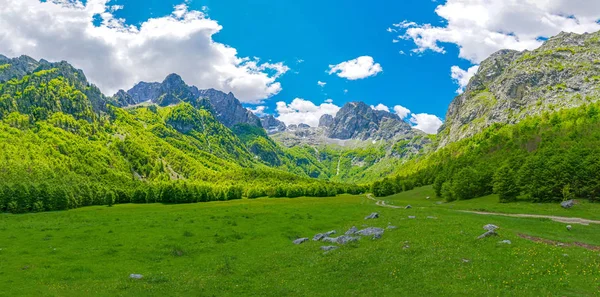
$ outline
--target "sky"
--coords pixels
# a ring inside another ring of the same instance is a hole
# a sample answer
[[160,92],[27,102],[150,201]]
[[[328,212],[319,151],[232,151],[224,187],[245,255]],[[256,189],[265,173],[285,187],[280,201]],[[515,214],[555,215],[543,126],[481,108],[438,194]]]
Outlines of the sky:
[[232,93],[259,117],[271,113],[287,124],[306,123],[315,127],[322,114],[335,114],[346,102],[363,101],[377,109],[394,112],[418,129],[434,134],[443,122],[448,105],[464,88],[485,58],[499,49],[533,50],[544,40],[563,31],[580,33],[600,31],[600,0],[376,0],[314,0],[292,1],[270,0],[46,0],[0,0],[0,53],[11,58],[24,54],[53,61],[66,60],[84,71],[88,79],[109,96],[121,89],[128,89],[140,81],[160,81],[170,73],[179,73],[188,84]]

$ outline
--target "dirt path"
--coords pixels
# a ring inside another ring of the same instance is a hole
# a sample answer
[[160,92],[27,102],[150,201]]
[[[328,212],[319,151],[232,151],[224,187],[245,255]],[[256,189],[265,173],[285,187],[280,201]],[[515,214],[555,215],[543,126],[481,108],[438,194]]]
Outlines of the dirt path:
[[543,215],[527,214],[516,214],[496,213],[475,211],[458,210],[461,212],[477,214],[482,215],[486,215],[505,216],[509,217],[532,218],[543,218],[550,219],[557,222],[571,224],[579,224],[583,225],[596,224],[600,224],[600,221],[595,220],[591,220],[579,218],[564,217],[556,216]]
[[[500,213],[484,212],[476,211],[458,210],[456,211],[467,213],[477,214],[481,215],[504,216],[510,217],[529,218],[543,218],[550,219],[557,222],[569,224],[579,224],[583,225],[596,224],[600,224],[600,221],[596,220],[591,220],[587,219],[566,217],[554,216],[547,215],[525,214],[514,214]],[[367,198],[376,201],[376,205],[384,207],[393,208],[402,208],[404,207],[390,205],[386,204],[385,201],[374,198],[371,194],[367,194]]]
[[376,201],[376,205],[379,206],[391,208],[400,209],[405,207],[390,205],[386,204],[385,201],[374,198],[371,194],[366,194],[367,198],[371,200]]

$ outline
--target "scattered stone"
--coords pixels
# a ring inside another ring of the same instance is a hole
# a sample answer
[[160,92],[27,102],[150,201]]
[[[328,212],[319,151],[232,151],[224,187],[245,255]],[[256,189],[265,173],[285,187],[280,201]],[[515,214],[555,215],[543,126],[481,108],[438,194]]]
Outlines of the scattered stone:
[[434,204],[440,205],[444,203],[442,201],[438,201]]
[[409,219],[416,219],[416,216],[408,216]]
[[379,218],[379,214],[376,212],[372,213],[369,216],[365,217],[365,220],[370,219],[374,219]]
[[471,261],[468,259],[464,259],[463,257],[462,262],[464,263],[468,263]]
[[405,245],[404,247],[403,245],[403,249],[408,249],[411,247],[409,245]]
[[489,231],[496,231],[494,230],[499,229],[499,227],[495,225],[491,224],[488,224],[484,226],[483,225],[483,229]]
[[324,242],[337,243],[337,239],[339,238],[336,237],[325,237],[321,240]]
[[370,236],[384,233],[384,229],[380,228],[370,227],[356,232],[355,234],[365,236]]
[[386,229],[391,229],[389,230],[396,229],[397,229],[397,227],[392,225],[388,225]]
[[570,255],[566,254],[563,254],[563,257],[568,257]]
[[427,219],[437,219],[437,217],[429,216],[427,216]]
[[493,230],[489,231],[488,231],[478,237],[478,239],[481,239],[492,236],[498,236],[498,234]]
[[571,225],[567,225],[566,227],[568,231],[571,231],[572,227]]
[[293,241],[293,243],[297,245],[301,244],[309,240],[309,238],[300,238]]
[[321,246],[321,248],[322,250],[327,252],[328,251],[334,250],[340,248],[336,246]]
[[410,205],[408,205],[404,208],[406,209],[410,209],[413,207]]
[[313,238],[313,241],[319,241],[325,238],[326,236],[326,235],[322,233],[318,233],[320,234],[316,234]]
[[431,198],[429,196],[425,198],[428,200]]
[[379,234],[375,234],[372,239],[374,240],[379,239],[382,237],[382,233],[377,233]]
[[139,274],[130,274],[129,278],[130,277],[132,279],[142,279],[143,277],[143,275]]
[[31,267],[27,265],[25,266],[24,266],[20,269],[25,270],[27,270]]
[[356,226],[353,226],[353,227],[349,229],[349,230],[345,232],[345,235],[351,235],[355,234],[358,230]]
[[561,202],[561,207],[568,209],[569,208],[573,207],[575,203],[574,200],[569,200]]
[[337,233],[336,232],[335,230],[334,230],[332,230],[327,232],[326,231],[325,236],[327,236],[327,237],[332,235]]
[[337,240],[336,240],[338,244],[343,244],[341,245],[348,243],[357,241],[361,238],[360,237],[356,237],[345,235],[341,235],[343,236],[338,237]]
[[509,245],[513,243],[509,240],[503,240],[498,243],[507,244]]

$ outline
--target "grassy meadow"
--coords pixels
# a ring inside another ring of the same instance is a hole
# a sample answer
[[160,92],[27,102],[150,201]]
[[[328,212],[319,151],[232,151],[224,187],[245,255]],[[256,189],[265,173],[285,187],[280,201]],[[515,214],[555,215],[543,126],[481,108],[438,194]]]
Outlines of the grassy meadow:
[[[67,211],[18,215],[0,214],[0,296],[465,296],[591,296],[600,294],[600,251],[571,246],[559,246],[531,241],[518,236],[522,234],[568,243],[578,242],[600,246],[600,225],[574,225],[570,232],[564,224],[545,219],[486,216],[455,211],[465,209],[518,213],[535,213],[598,218],[599,205],[581,204],[570,210],[563,210],[556,204],[538,205],[523,203],[500,204],[491,197],[438,205],[429,186],[385,198],[386,203],[398,205],[412,204],[412,209],[381,208],[364,196],[344,195],[332,198],[262,199],[175,205],[150,204],[138,205],[93,206]],[[367,237],[325,254],[320,246],[331,244],[311,241],[300,245],[291,244],[294,239],[332,230],[342,234],[351,227],[385,227],[390,224],[398,228],[386,231],[381,239],[373,240]],[[499,236],[476,240],[484,231],[482,226],[490,223],[499,226]],[[380,219],[363,220],[370,212],[380,212]],[[129,274],[143,274],[143,279],[130,279]],[[512,244],[501,244],[500,240],[510,240]]]

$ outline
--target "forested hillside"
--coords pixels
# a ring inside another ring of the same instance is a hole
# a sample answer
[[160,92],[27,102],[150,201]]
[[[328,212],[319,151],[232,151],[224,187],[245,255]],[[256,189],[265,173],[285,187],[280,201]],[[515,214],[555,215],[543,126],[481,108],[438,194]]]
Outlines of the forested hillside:
[[473,137],[450,144],[436,152],[412,161],[408,163],[400,169],[397,176],[374,183],[372,190],[377,196],[387,196],[407,189],[405,185],[426,185],[433,184],[437,195],[448,201],[476,198],[497,192],[503,202],[513,201],[519,197],[536,202],[556,202],[576,198],[582,198],[597,202],[600,198],[600,103],[590,103],[583,106],[527,118],[516,124],[495,124]]
[[320,176],[323,169],[311,155],[283,148],[271,141],[265,133],[241,124],[229,129],[218,121],[209,106],[184,102],[164,107],[149,105],[126,108],[117,107],[118,102],[101,94],[97,88],[87,82],[82,72],[74,69],[65,62],[57,63],[39,62],[35,69],[15,70],[25,60],[30,67],[33,60],[21,58],[6,61],[0,68],[6,80],[0,83],[0,169],[0,211],[21,212],[66,209],[87,205],[132,202],[158,202],[173,203],[236,199],[245,195],[250,197],[271,196],[275,197],[328,196],[340,193],[361,191],[359,187],[326,182],[309,178]]

